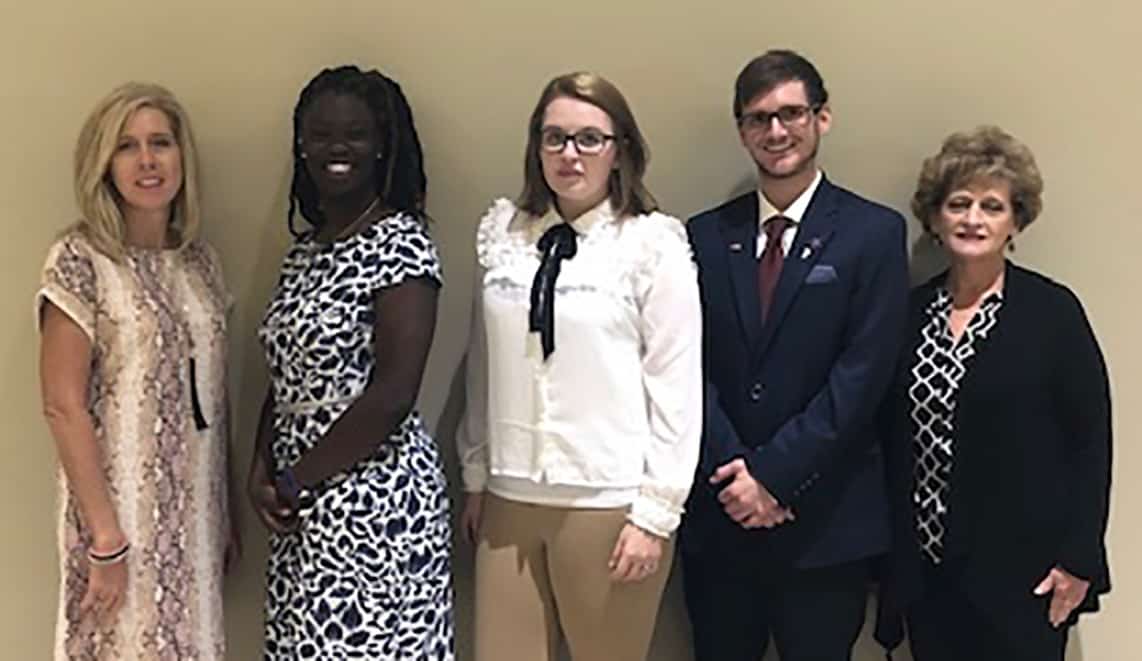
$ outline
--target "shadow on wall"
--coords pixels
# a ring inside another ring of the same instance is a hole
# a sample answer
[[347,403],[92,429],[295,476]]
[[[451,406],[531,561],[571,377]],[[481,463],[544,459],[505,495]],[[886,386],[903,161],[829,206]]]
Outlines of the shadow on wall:
[[941,248],[925,233],[921,233],[912,243],[910,265],[911,284],[915,286],[923,283],[946,268],[947,263]]
[[262,605],[265,593],[264,572],[268,542],[267,532],[258,520],[246,496],[246,476],[253,451],[259,411],[268,386],[268,376],[257,332],[265,306],[278,276],[281,259],[288,248],[290,238],[282,232],[291,180],[290,170],[286,169],[278,179],[280,183],[273,198],[265,206],[268,210],[257,226],[258,231],[252,238],[257,248],[244,256],[243,277],[235,277],[234,268],[226,274],[235,300],[249,303],[236,306],[232,318],[228,320],[231,356],[242,356],[241,364],[231,367],[232,432],[230,465],[231,504],[243,535],[243,553],[239,567],[232,571],[225,584],[226,622],[229,658],[260,658],[263,636],[250,634],[246,627],[262,627]]
[[473,547],[457,533],[459,516],[464,503],[458,455],[456,449],[456,437],[461,424],[466,406],[465,386],[467,369],[467,353],[465,352],[450,381],[447,395],[440,415],[435,426],[435,439],[444,459],[446,475],[452,504],[453,538],[453,575],[455,592],[456,650],[472,650],[472,634],[474,555]]

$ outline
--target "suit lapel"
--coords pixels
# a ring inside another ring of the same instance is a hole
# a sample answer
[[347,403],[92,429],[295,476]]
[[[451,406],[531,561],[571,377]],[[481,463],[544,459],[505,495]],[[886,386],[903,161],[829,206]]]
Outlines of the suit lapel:
[[757,276],[758,263],[755,255],[758,230],[758,202],[756,194],[746,194],[723,214],[719,227],[724,241],[732,288],[741,331],[751,346],[755,342],[761,331],[759,295]]
[[837,204],[833,186],[823,177],[798,228],[793,244],[784,261],[775,291],[773,301],[754,354],[758,359],[765,354],[784,318],[800,290],[809,272],[817,262],[834,232],[837,212]]

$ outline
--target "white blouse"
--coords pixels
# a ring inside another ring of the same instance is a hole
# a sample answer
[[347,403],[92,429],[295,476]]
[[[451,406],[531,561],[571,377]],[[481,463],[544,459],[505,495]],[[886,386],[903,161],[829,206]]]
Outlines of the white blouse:
[[666,538],[677,528],[698,460],[702,416],[701,315],[696,271],[682,221],[659,212],[618,219],[607,200],[570,223],[578,234],[578,254],[563,262],[555,291],[555,350],[545,362],[537,333],[528,333],[529,292],[541,258],[535,244],[544,231],[563,220],[553,211],[538,219],[518,211],[511,201],[498,199],[480,221],[477,243],[479,265],[468,366],[468,408],[458,441],[465,491],[488,491],[507,499],[545,505],[588,508],[629,507],[628,519],[644,530]]

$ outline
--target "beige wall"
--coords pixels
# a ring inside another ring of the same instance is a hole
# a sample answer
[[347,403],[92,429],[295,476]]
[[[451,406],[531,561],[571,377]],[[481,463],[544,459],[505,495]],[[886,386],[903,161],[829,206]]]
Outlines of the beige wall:
[[[1116,402],[1117,447],[1111,545],[1116,589],[1103,614],[1085,621],[1079,633],[1082,659],[1102,661],[1137,659],[1142,642],[1140,601],[1142,537],[1128,517],[1142,505],[1142,485],[1129,478],[1142,468],[1142,453],[1132,441],[1142,428],[1142,373],[1137,338],[1137,272],[1132,268],[1142,212],[1128,182],[1141,144],[1138,28],[1142,10],[1127,0],[1058,3],[1028,0],[921,3],[881,0],[859,2],[724,0],[706,2],[584,0],[556,9],[549,3],[340,0],[336,2],[225,2],[6,0],[0,28],[0,206],[6,229],[0,260],[10,274],[1,281],[0,416],[7,455],[0,463],[0,507],[6,540],[0,549],[0,659],[48,659],[56,595],[52,511],[53,448],[39,414],[31,299],[46,245],[74,215],[69,158],[80,123],[97,98],[125,78],[153,79],[172,87],[190,107],[205,163],[207,236],[220,248],[238,304],[232,326],[237,415],[237,455],[244,466],[264,376],[253,332],[287,241],[284,220],[291,108],[302,84],[321,66],[351,61],[381,67],[404,83],[428,154],[431,211],[449,279],[421,406],[449,446],[459,403],[454,379],[465,341],[474,224],[491,198],[518,190],[525,119],[543,83],[555,73],[591,67],[613,79],[627,95],[653,147],[650,184],[668,211],[685,216],[725,198],[752,175],[728,116],[732,80],[742,63],[769,46],[803,49],[821,67],[834,97],[835,127],[824,148],[824,163],[833,178],[904,211],[919,162],[949,130],[996,121],[1029,142],[1037,152],[1048,186],[1045,216],[1019,243],[1018,259],[1072,284],[1085,303],[1110,361]],[[259,659],[262,536],[246,512],[247,555],[227,591],[231,659]],[[674,590],[664,611],[653,659],[685,661],[686,625]],[[469,563],[459,560],[460,620],[467,622]],[[866,643],[859,659],[879,658]]]

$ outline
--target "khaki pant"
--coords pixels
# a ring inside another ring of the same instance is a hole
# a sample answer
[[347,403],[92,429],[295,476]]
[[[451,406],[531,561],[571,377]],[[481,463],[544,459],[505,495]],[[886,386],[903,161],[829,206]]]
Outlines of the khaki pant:
[[665,544],[657,572],[638,583],[615,583],[610,580],[608,563],[626,516],[626,509],[581,509],[552,507],[514,502],[489,494],[484,497],[480,542],[476,551],[475,620],[475,661],[555,661],[561,631],[566,638],[573,661],[646,661],[660,601],[673,559],[673,541]]

